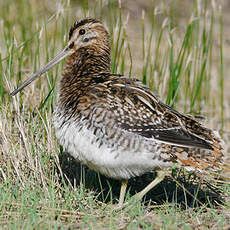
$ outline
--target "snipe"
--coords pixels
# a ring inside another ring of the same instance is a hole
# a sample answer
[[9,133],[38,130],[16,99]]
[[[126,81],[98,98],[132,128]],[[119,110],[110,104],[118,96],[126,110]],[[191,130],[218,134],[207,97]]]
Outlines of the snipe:
[[117,74],[111,74],[110,63],[110,41],[109,34],[100,21],[93,19],[85,19],[74,24],[69,33],[69,41],[66,47],[51,61],[19,87],[10,94],[14,95],[38,77],[63,59],[67,58],[60,86],[59,99],[54,115],[54,124],[57,138],[66,151],[79,161],[102,174],[122,181],[119,204],[123,204],[128,179],[155,170],[159,171],[157,177],[143,190],[134,196],[140,199],[154,186],[164,179],[163,168],[171,166],[174,161],[188,168],[202,170],[215,170],[219,168],[222,162],[222,148],[219,138],[215,132],[205,127],[195,120],[174,110],[165,104],[144,85],[139,80],[126,78]]

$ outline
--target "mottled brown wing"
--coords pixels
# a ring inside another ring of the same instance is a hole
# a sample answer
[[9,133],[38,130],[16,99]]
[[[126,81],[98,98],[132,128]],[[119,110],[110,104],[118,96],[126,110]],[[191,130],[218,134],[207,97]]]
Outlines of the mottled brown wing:
[[183,115],[164,104],[145,86],[141,82],[137,80],[111,76],[110,80],[108,80],[96,86],[91,90],[93,95],[98,95],[99,100],[103,101],[103,107],[108,110],[113,111],[112,115],[117,124],[120,128],[132,133],[135,133],[146,138],[152,138],[159,141],[178,146],[191,147],[196,147],[208,149],[213,149],[212,146],[213,141],[210,135],[210,130],[201,126],[201,124],[190,118]]

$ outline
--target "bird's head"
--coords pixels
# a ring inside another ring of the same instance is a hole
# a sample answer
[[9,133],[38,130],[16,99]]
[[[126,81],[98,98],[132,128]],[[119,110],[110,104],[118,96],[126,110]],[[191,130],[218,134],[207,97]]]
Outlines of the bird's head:
[[69,41],[67,47],[69,54],[71,54],[80,50],[83,49],[93,52],[96,54],[103,54],[103,52],[108,52],[110,48],[110,42],[109,35],[107,31],[104,27],[101,22],[95,19],[85,19],[83,20],[75,23],[71,28],[69,34]]
[[[35,73],[28,79],[19,87],[9,94],[13,96],[24,88],[37,78],[64,59],[64,58],[81,53],[84,55],[85,53],[96,56],[110,55],[110,39],[109,35],[107,31],[104,27],[101,22],[95,19],[88,18],[74,23],[69,32],[69,40],[66,47],[58,54],[57,53],[56,57]],[[84,52],[81,51],[84,50]]]

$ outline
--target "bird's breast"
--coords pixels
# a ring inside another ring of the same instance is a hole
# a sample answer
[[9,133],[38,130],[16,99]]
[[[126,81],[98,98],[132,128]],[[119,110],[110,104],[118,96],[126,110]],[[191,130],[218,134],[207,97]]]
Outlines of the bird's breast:
[[106,125],[101,121],[100,123],[96,123],[89,118],[87,119],[83,117],[72,117],[64,113],[57,109],[54,114],[54,123],[56,135],[59,142],[63,147],[65,151],[72,155],[75,159],[88,166],[88,167],[105,175],[117,179],[128,179],[134,176],[138,176],[144,173],[155,169],[156,168],[168,166],[169,162],[162,162],[158,157],[160,154],[160,145],[155,143],[150,144],[142,137],[135,134],[131,134],[126,131],[119,130],[112,122]]

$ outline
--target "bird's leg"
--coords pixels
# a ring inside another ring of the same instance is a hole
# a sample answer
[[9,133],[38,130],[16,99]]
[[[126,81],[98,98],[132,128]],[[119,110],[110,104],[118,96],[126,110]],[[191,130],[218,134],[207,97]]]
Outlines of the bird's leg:
[[122,180],[121,185],[120,194],[118,206],[121,206],[123,204],[125,196],[127,186],[128,182],[128,180]]
[[149,184],[141,191],[134,195],[133,198],[135,198],[137,200],[141,200],[144,196],[147,193],[154,187],[164,179],[166,173],[164,172],[166,171],[160,170],[158,172],[157,170],[157,175],[155,179]]
[[[157,175],[155,179],[149,184],[141,191],[133,196],[131,199],[132,200],[134,199],[136,201],[141,200],[146,193],[150,191],[150,190],[164,179],[166,172],[162,170],[158,170],[160,171],[157,171]],[[126,181],[122,181],[121,190],[120,194],[119,205],[113,210],[117,211],[121,210],[128,206],[131,203],[127,202],[123,204],[125,192],[127,185],[127,179]]]

